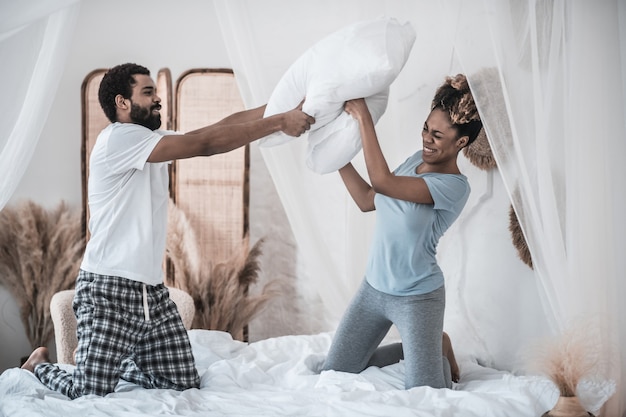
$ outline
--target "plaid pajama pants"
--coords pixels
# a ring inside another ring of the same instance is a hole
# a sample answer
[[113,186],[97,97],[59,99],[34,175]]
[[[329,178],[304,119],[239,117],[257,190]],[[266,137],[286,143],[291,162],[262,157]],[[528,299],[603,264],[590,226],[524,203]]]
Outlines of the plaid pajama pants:
[[170,300],[167,288],[163,285],[152,286],[119,277],[98,275],[80,270],[73,305],[77,320],[78,348],[76,354],[76,367],[72,375],[53,364],[43,363],[34,368],[35,374],[44,385],[73,399],[88,394],[104,395],[113,392],[120,378],[147,388],[160,388],[180,390],[199,387],[200,381],[186,331],[174,302]]

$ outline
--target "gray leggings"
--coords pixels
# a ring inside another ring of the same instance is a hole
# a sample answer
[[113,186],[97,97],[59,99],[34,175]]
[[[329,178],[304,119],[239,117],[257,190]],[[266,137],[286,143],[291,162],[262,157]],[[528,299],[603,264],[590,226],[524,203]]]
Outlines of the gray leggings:
[[[406,389],[418,386],[429,386],[435,388],[452,388],[449,363],[442,353],[443,320],[445,305],[445,290],[443,286],[427,294],[404,296],[394,296],[376,290],[364,281],[344,315],[336,332],[327,357],[322,369],[358,373],[370,366],[386,366],[405,358],[405,385]],[[403,342],[377,348],[393,324],[397,326]]]

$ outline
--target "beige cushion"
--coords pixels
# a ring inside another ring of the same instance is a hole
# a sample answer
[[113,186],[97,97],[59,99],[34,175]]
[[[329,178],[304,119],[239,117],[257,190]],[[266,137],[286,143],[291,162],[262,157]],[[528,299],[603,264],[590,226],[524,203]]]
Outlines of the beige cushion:
[[[65,364],[74,364],[74,360],[73,353],[77,346],[76,321],[72,306],[75,290],[66,290],[58,292],[52,297],[50,307],[51,317],[54,326],[55,340],[57,355],[57,362]],[[169,288],[170,297],[177,307],[184,325],[186,329],[190,329],[192,324],[195,313],[194,303],[192,297],[187,293],[179,289],[173,288]]]

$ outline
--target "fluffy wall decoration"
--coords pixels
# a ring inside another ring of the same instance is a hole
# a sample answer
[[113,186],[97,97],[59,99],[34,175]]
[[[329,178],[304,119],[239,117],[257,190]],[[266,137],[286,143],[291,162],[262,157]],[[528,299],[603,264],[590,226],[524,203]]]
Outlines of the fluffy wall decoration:
[[[490,124],[497,127],[496,131],[501,135],[499,142],[498,153],[500,159],[505,158],[508,154],[507,149],[513,146],[512,139],[512,134],[509,117],[507,111],[507,104],[502,93],[503,87],[499,71],[494,67],[485,67],[468,76],[471,90],[481,114],[485,114],[496,115],[495,119],[489,119]],[[472,164],[483,170],[489,170],[497,166],[492,149],[486,134],[484,126],[474,143],[462,150],[464,154]]]
[[518,255],[521,260],[533,270],[533,263],[532,259],[526,240],[524,236],[517,216],[514,209],[513,205],[510,205],[509,214],[509,231],[510,231],[513,244],[517,250]]
[[463,148],[463,153],[474,166],[486,171],[497,167],[497,165],[485,132],[484,128],[480,130],[479,134],[472,144]]
[[52,296],[59,291],[73,289],[85,247],[85,242],[81,225],[81,211],[72,209],[63,202],[53,209],[49,210],[31,201],[25,201],[12,206],[5,207],[0,213],[0,283],[12,293],[19,305],[21,320],[32,348],[46,346],[53,337],[54,329],[49,307]]
[[192,328],[218,330],[230,332],[235,339],[244,339],[243,329],[256,315],[260,313],[270,300],[279,293],[277,281],[269,281],[258,295],[252,296],[248,294],[249,287],[257,282],[260,265],[259,261],[263,240],[259,240],[250,250],[247,236],[243,238],[238,252],[227,261],[214,264],[211,259],[204,258],[199,250],[199,243],[185,213],[170,200],[166,253],[175,270],[175,278],[167,277],[165,282],[170,286],[180,288],[192,296],[196,310]]

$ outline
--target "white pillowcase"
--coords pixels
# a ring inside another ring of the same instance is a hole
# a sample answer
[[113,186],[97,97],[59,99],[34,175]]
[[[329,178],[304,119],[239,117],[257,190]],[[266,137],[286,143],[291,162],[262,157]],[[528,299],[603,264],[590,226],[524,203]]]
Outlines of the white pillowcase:
[[[355,23],[327,36],[309,49],[294,62],[279,81],[268,102],[265,112],[266,117],[294,109],[306,97],[303,107],[304,112],[315,117],[316,123],[312,125],[308,135],[307,164],[312,171],[322,174],[334,171],[344,166],[360,151],[361,145],[358,124],[352,117],[343,111],[344,101],[364,97],[375,124],[386,110],[390,84],[394,81],[406,62],[415,39],[415,32],[409,22],[401,24],[394,18],[383,18],[375,20]],[[283,144],[295,138],[278,131],[260,140],[260,146],[265,147]]]

